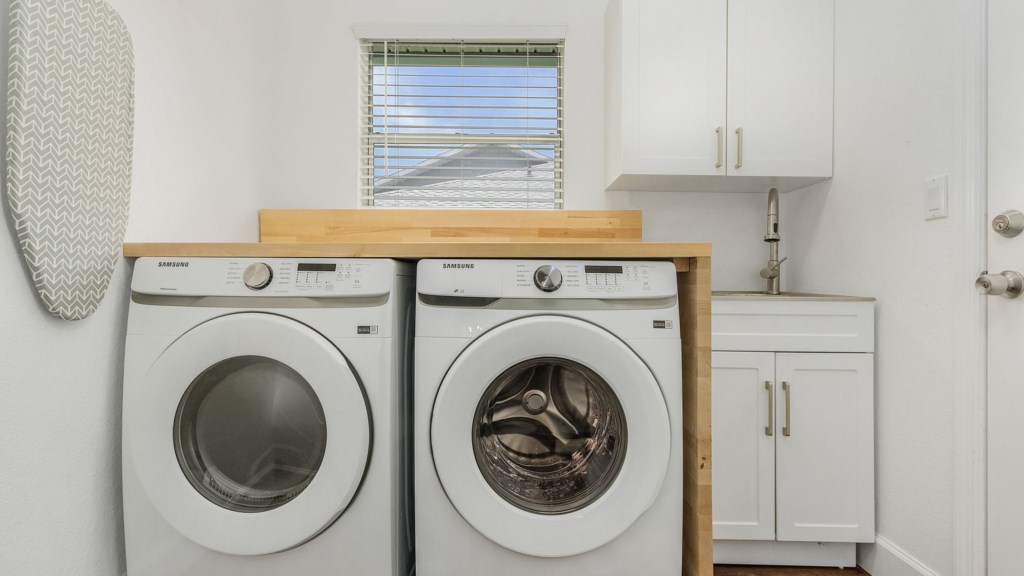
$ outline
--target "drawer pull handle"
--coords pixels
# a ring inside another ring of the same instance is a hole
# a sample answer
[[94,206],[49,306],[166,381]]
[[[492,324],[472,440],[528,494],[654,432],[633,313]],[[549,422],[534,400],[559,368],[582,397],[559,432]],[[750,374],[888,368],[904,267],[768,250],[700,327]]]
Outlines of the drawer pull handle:
[[716,128],[717,142],[717,161],[714,168],[718,169],[721,168],[724,162],[723,157],[724,146],[723,137],[723,131],[722,127]]
[[785,408],[786,412],[785,419],[785,425],[783,428],[783,435],[787,437],[791,436],[791,384],[784,381],[782,384],[785,395]]
[[766,436],[774,436],[775,418],[774,419],[775,412],[774,389],[772,381],[765,381],[765,388],[768,393],[768,424],[764,430]]
[[742,127],[736,129],[737,141],[737,161],[735,165],[735,169],[741,169],[743,165],[744,132]]

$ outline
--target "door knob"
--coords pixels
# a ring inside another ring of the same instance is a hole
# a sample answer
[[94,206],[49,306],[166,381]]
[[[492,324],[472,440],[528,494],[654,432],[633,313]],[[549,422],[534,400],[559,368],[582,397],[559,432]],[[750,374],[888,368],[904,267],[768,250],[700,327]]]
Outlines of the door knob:
[[1000,214],[993,218],[992,225],[993,230],[1004,237],[1011,238],[1018,236],[1024,229],[1024,213],[1017,210],[1009,210]]
[[1024,290],[1024,277],[1019,272],[1013,271],[1003,271],[1002,273],[996,274],[982,274],[976,281],[975,285],[979,294],[990,295],[1001,295],[1008,298],[1017,298]]

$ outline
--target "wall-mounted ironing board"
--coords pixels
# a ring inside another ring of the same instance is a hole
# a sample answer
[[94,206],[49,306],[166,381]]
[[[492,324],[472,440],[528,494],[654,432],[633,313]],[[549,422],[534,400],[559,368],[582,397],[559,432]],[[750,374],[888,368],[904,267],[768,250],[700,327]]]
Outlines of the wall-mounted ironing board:
[[7,195],[21,248],[38,293],[50,314],[74,321],[91,315],[99,306],[117,264],[127,222],[132,168],[134,105],[134,58],[131,40],[124,22],[104,0],[11,0],[7,160]]

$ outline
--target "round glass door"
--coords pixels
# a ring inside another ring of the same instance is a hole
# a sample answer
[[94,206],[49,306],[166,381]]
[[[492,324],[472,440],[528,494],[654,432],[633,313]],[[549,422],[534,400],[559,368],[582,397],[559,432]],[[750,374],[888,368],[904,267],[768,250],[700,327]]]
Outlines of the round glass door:
[[672,441],[666,402],[658,382],[643,360],[625,343],[607,330],[581,320],[558,316],[532,316],[500,325],[474,339],[451,364],[438,387],[431,416],[431,456],[443,490],[460,515],[481,534],[510,550],[536,557],[567,557],[599,548],[623,533],[653,504],[665,480]]
[[274,359],[258,356],[240,356],[221,361],[201,373],[188,387],[177,409],[174,428],[175,450],[179,465],[194,488],[211,502],[229,510],[241,512],[260,512],[277,508],[298,496],[314,478],[324,457],[327,439],[327,429],[322,405],[308,382],[293,369]]
[[608,383],[591,369],[573,360],[545,357],[522,362],[508,369],[492,382],[481,398],[475,418],[476,432],[473,437],[474,451],[479,468],[488,484],[507,501],[527,511],[540,514],[557,514],[579,510],[599,498],[616,479],[624,461],[627,447],[627,428],[622,406]]
[[125,466],[136,474],[144,493],[162,517],[181,534],[208,549],[235,555],[262,555],[287,550],[316,536],[342,515],[356,496],[367,469],[372,442],[369,408],[363,388],[350,363],[332,341],[302,323],[273,314],[239,313],[219,317],[198,325],[168,345],[142,377],[126,383],[124,440],[127,457]]

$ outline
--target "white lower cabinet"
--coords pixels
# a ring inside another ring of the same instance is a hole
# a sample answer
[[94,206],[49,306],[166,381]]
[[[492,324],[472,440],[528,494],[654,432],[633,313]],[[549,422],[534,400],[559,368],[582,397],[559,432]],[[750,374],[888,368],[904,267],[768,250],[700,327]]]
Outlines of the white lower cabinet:
[[776,539],[782,541],[825,542],[870,542],[874,540],[874,509],[873,354],[787,354],[776,354],[776,377],[779,384],[776,390]]
[[730,351],[715,350],[712,355],[713,505],[715,561],[720,563],[855,566],[856,542],[874,542],[874,482],[873,353]]
[[774,433],[775,401],[768,398],[773,394],[775,375],[775,354],[763,352],[712,352],[713,532],[715,539],[756,540],[774,540],[776,532],[775,512],[776,508],[776,443]]

